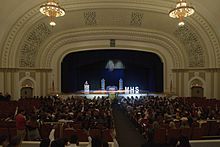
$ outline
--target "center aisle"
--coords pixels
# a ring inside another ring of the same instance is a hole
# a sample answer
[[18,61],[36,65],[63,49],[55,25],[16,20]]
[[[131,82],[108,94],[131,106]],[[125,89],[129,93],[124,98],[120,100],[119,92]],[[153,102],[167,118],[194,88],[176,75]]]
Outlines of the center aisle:
[[123,113],[123,111],[118,104],[114,104],[113,107],[113,111],[114,123],[115,125],[117,138],[116,138],[119,144],[119,147],[139,147],[146,142],[146,140],[135,127],[126,115],[126,114]]

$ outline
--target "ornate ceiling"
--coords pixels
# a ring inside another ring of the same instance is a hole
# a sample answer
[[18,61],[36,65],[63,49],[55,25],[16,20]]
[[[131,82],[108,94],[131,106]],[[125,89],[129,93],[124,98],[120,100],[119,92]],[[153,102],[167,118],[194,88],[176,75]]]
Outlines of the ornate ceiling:
[[[0,54],[2,58],[0,65],[3,66],[8,66],[33,67],[37,64],[35,60],[40,56],[45,54],[45,51],[40,51],[39,48],[54,48],[56,47],[48,44],[57,44],[52,40],[64,40],[73,36],[71,35],[74,31],[74,37],[78,37],[82,36],[81,32],[91,32],[94,38],[94,32],[101,32],[105,39],[111,39],[113,33],[117,40],[124,33],[119,33],[122,31],[132,34],[138,33],[137,38],[151,36],[146,34],[148,33],[160,34],[160,36],[166,36],[168,39],[177,44],[178,48],[185,49],[172,54],[179,58],[187,59],[182,66],[195,67],[203,67],[207,66],[212,67],[220,67],[220,50],[219,46],[220,34],[220,30],[218,26],[220,26],[220,0],[188,0],[196,10],[196,13],[191,17],[185,19],[186,25],[185,27],[180,29],[177,25],[178,21],[169,17],[168,13],[175,5],[175,0],[59,0],[60,4],[66,11],[66,16],[54,19],[57,24],[53,29],[49,25],[49,20],[39,12],[39,6],[47,0],[2,0],[0,8],[0,45],[2,50]],[[15,59],[12,64],[10,58]],[[19,55],[19,59],[15,57]],[[118,32],[118,38],[116,36]],[[48,56],[50,51],[48,50]]]

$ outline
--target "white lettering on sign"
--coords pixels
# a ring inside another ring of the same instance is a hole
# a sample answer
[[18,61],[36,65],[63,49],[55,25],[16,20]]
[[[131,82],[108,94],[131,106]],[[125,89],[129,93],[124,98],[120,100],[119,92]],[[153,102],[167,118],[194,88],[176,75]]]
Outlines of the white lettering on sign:
[[135,86],[137,87],[125,87],[125,93],[136,94],[140,93],[139,92],[139,87]]

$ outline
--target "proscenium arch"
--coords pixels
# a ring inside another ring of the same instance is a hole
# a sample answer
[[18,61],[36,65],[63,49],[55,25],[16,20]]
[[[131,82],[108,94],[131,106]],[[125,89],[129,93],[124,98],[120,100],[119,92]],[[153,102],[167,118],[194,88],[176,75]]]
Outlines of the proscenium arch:
[[[56,43],[51,43],[55,46],[50,46],[50,42],[47,47],[46,45],[44,49],[42,47],[42,56],[40,55],[38,60],[39,66],[46,66],[52,68],[55,80],[55,84],[58,91],[62,90],[61,89],[61,63],[64,57],[68,54],[72,52],[89,50],[106,49],[112,49],[109,45],[109,40],[104,39],[98,40],[99,39],[95,39],[93,40],[83,40],[75,42],[70,42],[67,44],[63,44],[60,46],[56,47]],[[169,81],[168,83],[170,77],[168,75],[170,74],[171,68],[182,66],[184,65],[184,61],[182,56],[178,57],[178,59],[173,57],[178,56],[171,53],[174,53],[169,51],[173,47],[169,44],[174,44],[175,47],[178,47],[171,41],[167,41],[162,40],[168,37],[162,37],[163,39],[157,39],[156,42],[153,38],[149,37],[149,41],[144,41],[139,40],[133,36],[133,40],[131,40],[131,38],[127,36],[128,38],[124,37],[124,40],[117,40],[116,38],[116,43],[117,49],[121,49],[142,51],[155,53],[156,54],[160,57],[162,62],[163,62],[164,68],[164,77],[163,75],[164,83],[164,91],[168,91],[167,90],[169,86]],[[48,55],[52,50],[52,55]],[[56,38],[55,41],[59,41]],[[174,64],[178,62],[180,64]],[[155,41],[150,41],[150,40],[154,40]],[[178,49],[179,48],[174,48],[174,49]],[[178,60],[177,62],[174,60]],[[68,42],[63,41],[66,43]]]
[[[4,50],[0,53],[1,55],[1,60],[0,65],[3,67],[15,67],[16,63],[16,53],[19,49],[19,45],[22,34],[26,30],[30,29],[34,22],[40,21],[44,18],[39,12],[39,5],[34,1],[34,7],[30,8],[25,14],[20,14],[22,15],[9,30],[9,33],[5,35],[5,43],[2,48]],[[150,11],[163,14],[167,14],[167,12],[170,8],[171,2],[157,1],[159,2],[143,2],[139,4],[131,2],[126,4],[122,1],[117,1],[117,3],[111,2],[107,3],[110,5],[100,2],[96,3],[91,3],[91,1],[86,2],[82,2],[78,0],[74,2],[66,2],[62,5],[69,8],[67,10],[68,12],[91,8],[91,4],[93,9],[104,8],[102,7],[108,8],[112,8],[116,6],[122,8],[132,9],[146,11]],[[215,33],[212,27],[206,19],[197,13],[187,20],[191,25],[192,23],[195,29],[198,25],[200,29],[198,34],[203,34],[202,37],[208,39],[204,39],[209,58],[209,63],[208,67],[213,67],[220,66],[220,59],[219,42]],[[213,53],[215,58],[211,58],[209,57],[213,57]],[[201,14],[206,14],[205,12]],[[199,6],[199,8],[201,7],[203,6]]]
[[124,86],[138,86],[142,90],[146,89],[150,91],[159,92],[163,92],[163,64],[161,58],[157,54],[148,52],[138,51],[134,49],[113,49],[101,49],[81,51],[72,52],[61,58],[62,61],[61,66],[61,88],[63,93],[71,92],[75,92],[82,89],[82,87],[86,80],[90,85],[90,89],[100,89],[100,80],[104,78],[106,86],[118,86],[119,79],[123,79]]
[[[169,81],[165,79],[164,78],[167,77],[165,72],[165,71],[167,72],[167,65],[165,65],[167,62],[166,58],[160,53],[155,53],[152,48],[143,49],[142,47],[142,49],[138,48],[122,48],[118,47],[116,48],[104,48],[106,49],[100,48],[93,48],[81,49],[77,49],[73,50],[73,48],[69,48],[66,52],[63,53],[57,61],[57,65],[55,71],[56,69],[55,73],[57,74],[58,85],[57,85],[59,88],[59,92],[61,89],[61,64],[63,60],[68,54],[82,51],[103,50],[107,50],[105,51],[112,50],[117,50],[134,51],[140,51],[153,53],[157,55],[160,59],[163,64],[163,81],[164,82]],[[163,88],[164,88],[163,91],[165,90],[165,83],[163,83]],[[166,69],[164,69],[165,67]]]
[[[96,48],[109,48],[109,39],[116,39],[116,47],[127,48],[148,48],[146,47],[152,48],[151,45],[156,45],[164,47],[156,52],[167,52],[172,55],[171,57],[173,61],[172,64],[172,68],[183,68],[187,67],[187,60],[185,60],[187,56],[179,44],[175,39],[171,36],[162,32],[141,29],[141,30],[125,28],[98,28],[100,29],[86,30],[77,30],[79,31],[73,30],[54,35],[47,42],[43,44],[38,54],[36,66],[41,67],[50,67],[51,61],[55,53],[65,46],[71,44],[73,46],[68,48],[74,48],[72,47],[86,49],[91,47]],[[126,41],[126,43],[123,42]]]

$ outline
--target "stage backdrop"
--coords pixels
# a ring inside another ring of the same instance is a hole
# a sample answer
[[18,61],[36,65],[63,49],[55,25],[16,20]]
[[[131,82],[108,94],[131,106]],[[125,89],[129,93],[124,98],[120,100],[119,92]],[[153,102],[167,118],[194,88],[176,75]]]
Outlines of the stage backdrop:
[[119,81],[120,77],[124,82],[124,86],[138,86],[140,90],[146,90],[150,92],[163,92],[163,64],[160,59],[156,54],[146,52],[126,50],[97,50],[95,51],[87,51],[71,53],[69,54],[63,59],[61,67],[62,69],[61,77],[62,85],[62,92],[67,93],[77,92],[78,91],[83,90],[85,81],[88,81],[91,90],[101,90],[101,79],[105,78],[105,86],[118,86]]

